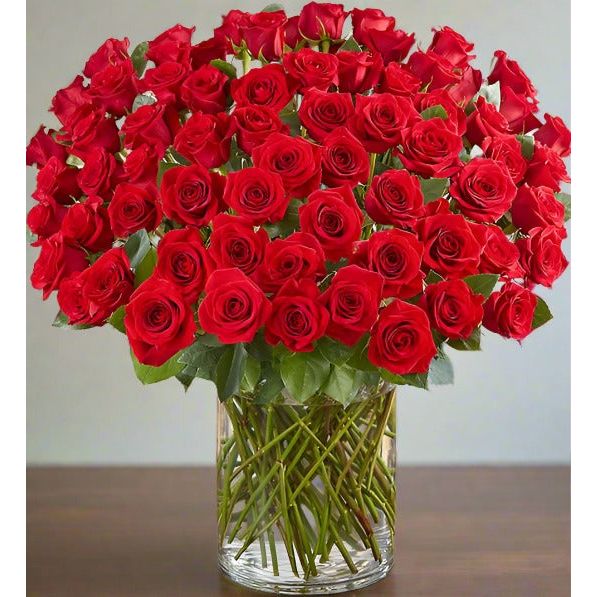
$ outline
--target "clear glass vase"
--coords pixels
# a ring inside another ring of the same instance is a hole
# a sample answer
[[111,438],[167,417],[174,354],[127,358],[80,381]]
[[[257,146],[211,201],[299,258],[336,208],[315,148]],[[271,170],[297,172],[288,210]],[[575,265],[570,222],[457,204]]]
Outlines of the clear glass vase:
[[230,398],[218,406],[218,502],[219,564],[224,574],[234,582],[253,589],[280,594],[338,593],[365,587],[385,577],[393,564],[396,485],[395,481],[396,427],[394,386],[385,383],[375,388],[362,388],[357,399],[346,407],[319,395],[301,405],[287,398],[262,406],[249,395]]

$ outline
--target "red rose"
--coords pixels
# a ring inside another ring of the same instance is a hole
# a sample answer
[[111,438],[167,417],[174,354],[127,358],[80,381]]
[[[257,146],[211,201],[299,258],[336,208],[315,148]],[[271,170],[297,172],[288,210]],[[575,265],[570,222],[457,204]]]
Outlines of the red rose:
[[424,245],[423,262],[427,267],[447,278],[458,278],[477,273],[481,254],[486,242],[486,226],[469,222],[462,215],[446,214],[438,214],[426,218],[419,221],[418,228],[419,237]]
[[99,146],[109,153],[114,153],[120,150],[120,143],[119,132],[114,119],[105,117],[104,113],[99,111],[89,106],[82,111],[82,116],[73,126],[70,132],[61,139],[72,143],[70,152],[79,157],[85,161],[88,153]]
[[568,267],[568,262],[563,253],[561,247],[562,240],[566,237],[566,230],[562,227],[549,226],[545,228],[535,228],[530,231],[528,237],[520,239],[516,243],[520,253],[520,262],[525,272],[527,280],[536,284],[551,287],[553,283],[564,271]]
[[146,187],[125,183],[117,185],[112,199],[108,207],[108,212],[111,228],[116,237],[124,238],[143,228],[149,231],[155,230],[161,222],[162,216],[161,210],[157,202],[157,192],[155,187]]
[[436,283],[428,286],[425,290],[419,306],[427,312],[432,328],[436,329],[440,334],[452,339],[464,339],[469,337],[480,324],[483,317],[483,304],[485,297],[479,294],[474,294],[470,287],[462,280],[450,280]]
[[265,328],[265,340],[272,345],[276,345],[281,342],[290,350],[294,352],[310,352],[314,350],[314,342],[325,334],[329,319],[329,314],[323,305],[317,285],[313,281],[304,280],[299,284],[295,279],[289,279],[275,296],[272,302],[272,311]]
[[412,72],[425,84],[428,91],[446,87],[446,86],[459,83],[462,75],[447,59],[431,51],[424,52],[420,51],[415,51],[409,58],[407,65]]
[[46,134],[44,126],[40,126],[37,132],[31,139],[26,149],[26,164],[29,166],[35,164],[40,168],[44,166],[51,157],[56,157],[60,162],[64,162],[67,156],[65,147],[55,142],[51,134],[55,132],[50,128]]
[[143,91],[151,91],[157,98],[159,103],[164,105],[173,104],[178,107],[180,96],[180,89],[182,84],[186,79],[189,73],[189,65],[179,62],[170,61],[166,62],[162,62],[157,66],[146,71],[141,82],[141,87]]
[[529,290],[511,282],[506,284],[497,292],[492,293],[484,305],[483,325],[489,330],[508,338],[513,338],[520,341],[531,333],[534,314],[537,303],[537,297]]
[[265,253],[261,265],[257,271],[257,280],[260,286],[267,292],[277,291],[287,280],[292,279],[298,282],[305,280],[319,280],[326,275],[324,252],[319,242],[312,234],[301,232],[295,232],[284,239],[277,238],[265,247]]
[[282,178],[278,175],[263,168],[255,167],[250,167],[228,174],[223,198],[224,202],[238,214],[254,225],[258,225],[268,222],[276,222],[283,219],[290,199],[285,193]]
[[176,150],[189,159],[208,168],[216,168],[228,161],[230,154],[230,144],[233,131],[230,118],[226,113],[220,113],[216,115],[197,113],[190,117],[176,135],[173,143]]
[[158,35],[155,39],[149,42],[146,57],[157,65],[167,62],[173,61],[185,62],[188,58],[190,48],[191,40],[195,27],[190,28],[177,24]]
[[381,87],[381,91],[391,93],[398,96],[411,97],[422,87],[422,83],[420,79],[407,68],[403,65],[395,62],[391,62],[385,67]]
[[340,51],[336,55],[338,62],[338,72],[339,82],[338,87],[341,92],[358,93],[362,93],[376,86],[380,78],[383,67],[383,61],[380,55],[369,52]]
[[273,110],[265,106],[246,106],[236,108],[232,114],[232,117],[238,145],[242,150],[249,154],[253,152],[256,147],[262,144],[275,132],[288,133],[288,128],[280,119],[277,113]]
[[512,220],[513,224],[523,232],[527,234],[534,228],[539,227],[544,228],[548,226],[555,226],[559,228],[563,227],[565,212],[564,205],[557,200],[552,189],[545,187],[530,187],[525,184],[519,188],[511,209]]
[[175,285],[185,301],[191,304],[197,301],[213,268],[211,261],[204,246],[198,230],[194,228],[189,227],[181,229],[171,230],[160,240],[157,250],[157,262],[154,275],[169,281]]
[[386,16],[383,11],[379,9],[369,8],[362,9],[354,8],[351,12],[353,30],[353,34],[357,42],[362,45],[371,46],[370,39],[379,33],[384,31],[393,30],[395,26],[395,18],[390,16]]
[[188,166],[180,166],[169,169],[165,172],[161,182],[160,191],[161,202],[165,215],[169,218],[182,224],[200,227],[208,224],[220,210],[223,190],[225,180],[221,175],[209,172],[205,167],[199,164]]
[[421,262],[423,247],[414,234],[396,229],[375,232],[368,240],[358,242],[355,253],[351,257],[351,262],[357,264],[366,269],[379,273],[384,278],[383,297],[411,298],[422,291],[423,274],[421,270]]
[[302,35],[309,40],[316,41],[323,39],[339,40],[342,36],[342,29],[347,15],[342,4],[310,2],[303,6],[299,17],[298,28]]
[[351,254],[353,243],[360,238],[363,215],[349,186],[344,186],[339,188],[314,191],[307,199],[307,203],[299,208],[299,218],[301,230],[314,235],[321,244],[328,260],[334,261]]
[[566,167],[559,155],[551,149],[538,143],[535,143],[533,155],[528,165],[525,180],[526,183],[531,186],[546,186],[559,193],[561,182],[570,182]]
[[521,278],[523,274],[519,261],[520,254],[516,245],[510,241],[500,227],[493,225],[486,226],[487,242],[482,252],[479,268],[479,272],[498,274],[507,278]]
[[164,119],[165,112],[165,108],[162,104],[143,105],[127,116],[122,126],[121,131],[124,136],[124,147],[135,148],[143,144],[155,147],[156,151],[160,156],[171,143],[172,139],[172,135]]
[[103,206],[103,201],[100,197],[91,195],[83,202],[77,203],[69,208],[62,222],[62,232],[64,240],[71,244],[80,246],[92,253],[108,250],[112,245],[114,238],[110,225],[108,210]]
[[499,113],[494,105],[487,102],[483,96],[479,96],[476,101],[475,108],[467,118],[467,124],[466,135],[471,144],[481,146],[486,137],[496,137],[508,133],[510,129],[507,121],[503,115]]
[[249,105],[266,106],[278,112],[288,104],[294,95],[294,89],[289,88],[283,66],[279,64],[269,64],[259,68],[250,70],[249,72],[231,82],[231,96],[238,106],[245,106]]
[[419,112],[422,112],[428,108],[439,106],[443,107],[447,115],[446,124],[452,128],[454,132],[461,136],[465,133],[466,127],[466,114],[462,108],[451,96],[447,90],[443,89],[437,89],[430,92],[420,93],[415,96],[415,104]]
[[62,312],[66,315],[69,325],[85,325],[90,324],[89,307],[88,303],[83,294],[83,289],[85,277],[85,271],[75,273],[61,281],[57,294],[57,301]]
[[545,118],[546,122],[535,132],[534,136],[535,140],[550,148],[561,157],[566,157],[570,155],[571,133],[559,116],[554,117],[546,113]]
[[403,131],[402,151],[398,151],[398,156],[406,168],[425,177],[449,177],[458,170],[460,165],[459,154],[462,148],[462,140],[459,135],[453,132],[444,120],[440,118],[430,118],[432,119],[418,121],[409,128]]
[[322,299],[330,315],[329,323],[326,331],[327,335],[345,344],[352,346],[369,330],[377,318],[383,283],[383,279],[379,274],[366,270],[355,265],[350,265],[338,270],[328,288],[322,295]]
[[279,133],[274,133],[267,138],[266,142],[254,149],[252,156],[255,166],[262,168],[279,175],[282,179],[284,187],[290,197],[302,198],[321,186],[321,149],[313,143],[299,137],[292,137]]
[[500,83],[500,89],[509,88],[514,92],[536,102],[535,98],[536,90],[528,77],[520,67],[516,61],[509,58],[505,52],[501,50],[497,50],[494,54],[495,60],[493,68],[488,77],[488,83],[492,84],[499,81]]
[[190,52],[191,68],[196,69],[211,62],[211,60],[217,59],[224,60],[226,57],[226,40],[218,37],[213,37],[192,46]]
[[196,330],[196,326],[191,308],[186,302],[175,284],[152,276],[141,284],[135,291],[125,309],[124,324],[131,348],[140,363],[152,366],[160,366],[181,350],[193,343]]
[[442,197],[441,197],[423,205],[423,216],[421,217],[426,217],[439,214],[452,214],[449,201]]
[[514,135],[500,135],[496,137],[489,137],[485,138],[481,146],[485,156],[502,163],[507,169],[514,183],[518,184],[523,178],[527,168],[527,160],[522,156],[521,144]]
[[41,250],[32,270],[31,283],[34,289],[42,290],[44,301],[51,293],[58,288],[62,280],[68,277],[75,272],[81,271],[89,265],[84,251],[66,243],[61,233],[59,232],[46,239],[42,240],[40,244]]
[[226,39],[227,43],[230,47],[227,53],[233,53],[233,49],[231,45],[240,46],[242,42],[242,30],[250,14],[236,9],[235,8],[222,17],[222,25],[214,30],[214,34],[216,38],[222,38]]
[[123,247],[117,247],[109,250],[101,256],[87,269],[81,274],[83,277],[82,294],[88,310],[89,320],[85,323],[91,323],[95,325],[103,323],[113,312],[128,301],[133,289],[134,275],[130,268],[129,260]]
[[199,308],[199,320],[202,327],[207,333],[215,334],[221,343],[230,344],[242,342],[251,342],[259,329],[267,320],[271,312],[271,303],[257,285],[238,269],[233,268],[214,271],[207,282],[206,289],[206,295]]
[[379,317],[372,330],[368,351],[368,357],[371,363],[379,367],[383,367],[394,374],[401,375],[423,373],[427,371],[431,362],[437,351],[433,339],[428,318],[425,312],[419,307],[396,299],[388,306],[381,310]]
[[40,194],[35,198],[37,202],[31,209],[27,216],[27,225],[33,234],[37,235],[40,238],[48,238],[60,230],[61,224],[67,212],[67,207],[58,203],[52,196],[45,194]]
[[123,165],[123,171],[128,182],[142,184],[155,184],[158,171],[158,164],[160,160],[157,154],[154,146],[144,143],[139,145],[128,154]]
[[279,59],[283,52],[284,40],[284,27],[287,19],[284,10],[282,10],[267,12],[261,12],[249,15],[242,27],[243,37],[252,56],[257,57],[261,56],[268,61]]
[[462,35],[451,28],[446,26],[440,29],[433,29],[434,35],[428,50],[440,56],[449,62],[455,68],[464,69],[475,56],[469,53],[474,49],[474,45],[466,40]]
[[538,109],[537,105],[531,102],[523,95],[518,94],[508,87],[504,87],[500,92],[501,97],[500,102],[500,112],[508,122],[509,128],[513,133],[522,133],[536,129],[542,124],[534,114]]
[[115,65],[129,60],[129,56],[128,52],[129,46],[129,41],[126,37],[122,40],[111,38],[107,39],[90,57],[84,66],[83,73],[86,77],[91,79],[96,73],[111,65]]
[[138,92],[137,85],[138,80],[134,71],[132,61],[130,59],[114,64],[109,64],[103,69],[95,73],[91,78],[89,92],[95,103],[103,110],[119,117],[124,116],[131,107]]
[[322,157],[322,182],[329,187],[347,185],[351,187],[356,186],[359,182],[363,183],[367,181],[369,173],[369,156],[364,147],[346,127],[339,127],[324,139]]
[[217,214],[213,221],[213,231],[210,238],[209,254],[219,269],[238,268],[248,276],[253,277],[258,267],[262,264],[269,242],[268,233],[262,227],[255,230],[252,224],[243,218],[226,214]]
[[69,86],[58,91],[52,100],[50,109],[64,126],[70,128],[69,125],[73,117],[80,108],[89,104],[90,100],[88,88],[84,84],[84,78],[78,74]]
[[291,17],[287,19],[284,29],[284,43],[291,48],[295,49],[299,42],[303,39],[298,29],[299,17],[298,15]]
[[53,197],[57,202],[67,205],[72,203],[73,199],[77,199],[81,193],[78,185],[77,178],[78,169],[68,166],[56,157],[51,157],[43,167],[39,171],[37,175],[37,185],[32,197],[36,198],[48,195]]
[[516,195],[516,188],[506,167],[500,162],[486,158],[477,157],[471,160],[458,172],[453,176],[449,191],[463,214],[476,221],[489,223],[496,221],[509,210]]
[[85,162],[83,167],[79,172],[77,177],[78,185],[85,194],[90,195],[99,195],[109,199],[111,196],[117,176],[119,167],[113,155],[98,147],[91,150],[87,153]]
[[349,118],[355,113],[351,93],[330,93],[316,89],[311,89],[306,91],[298,111],[298,115],[302,124],[313,139],[322,143],[328,135],[338,127],[347,125]]
[[390,169],[373,178],[371,186],[365,194],[365,208],[370,217],[377,223],[405,227],[412,227],[416,219],[423,215],[423,195],[418,177],[412,175],[406,170],[398,170]]
[[465,105],[469,103],[478,92],[483,81],[483,76],[480,70],[475,69],[469,66],[464,70],[458,83],[449,87],[448,92],[452,99],[460,105]]
[[224,110],[226,106],[227,91],[229,79],[224,73],[210,64],[206,64],[191,73],[183,82],[180,89],[180,96],[183,103],[193,112],[203,111],[204,113],[215,114]]
[[302,92],[309,88],[314,87],[325,91],[332,85],[338,85],[338,60],[335,55],[315,51],[309,48],[304,48],[296,52],[287,53],[282,57],[284,67],[292,79],[299,83],[299,90]]

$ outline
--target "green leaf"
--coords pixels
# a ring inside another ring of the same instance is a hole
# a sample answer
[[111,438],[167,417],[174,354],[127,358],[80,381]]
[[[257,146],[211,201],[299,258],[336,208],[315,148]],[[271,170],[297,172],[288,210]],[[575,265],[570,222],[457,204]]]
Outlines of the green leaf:
[[272,12],[283,11],[284,9],[282,5],[276,3],[272,3],[263,8],[261,12]]
[[260,379],[261,373],[261,362],[249,355],[248,354],[243,377],[241,381],[241,387],[244,391],[253,392]]
[[237,78],[237,73],[236,69],[232,64],[225,61],[221,59],[214,59],[210,61],[210,64],[225,74],[230,78]]
[[425,109],[420,113],[421,117],[425,120],[429,120],[435,118],[448,119],[448,115],[445,109],[442,105],[435,105],[429,107]]
[[368,345],[369,337],[367,333],[355,346],[353,349],[353,354],[347,362],[348,365],[359,370],[368,372],[377,371],[377,368],[371,364],[368,358]]
[[122,333],[126,333],[125,327],[124,325],[125,307],[126,306],[122,305],[109,317],[108,322],[117,330]]
[[180,353],[174,356],[158,367],[141,364],[131,350],[131,357],[136,375],[143,385],[156,383],[177,375],[183,369],[183,365],[178,360]]
[[439,385],[446,385],[454,383],[454,371],[450,358],[442,351],[438,351],[438,352],[431,362],[429,370],[429,380],[432,384]]
[[335,365],[344,365],[353,354],[354,348],[344,344],[327,336],[325,336],[319,340],[317,346],[322,355],[329,361]]
[[147,63],[146,54],[149,45],[147,41],[145,41],[138,44],[133,51],[131,55],[131,59],[136,73],[139,77],[143,74]]
[[158,165],[157,184],[158,188],[160,187],[163,176],[166,171],[172,168],[177,167],[181,167],[181,165],[176,163],[168,162],[164,161],[160,161]]
[[448,188],[449,179],[445,178],[433,178],[427,179],[419,178],[420,182],[425,204],[444,196]]
[[380,375],[385,380],[398,385],[409,385],[427,390],[428,384],[428,374],[426,373],[400,375],[394,374],[383,368],[379,368]]
[[322,388],[322,392],[338,402],[346,406],[350,403],[357,393],[364,374],[347,365],[334,365],[328,378]]
[[468,284],[474,293],[483,295],[487,299],[492,292],[499,278],[499,274],[477,274],[479,275],[474,275],[463,278],[463,281]]
[[175,376],[178,381],[183,385],[185,392],[189,391],[188,390],[195,378],[193,375],[190,375],[186,374],[182,371]]
[[242,343],[240,343],[228,348],[217,364],[215,374],[215,382],[219,400],[223,401],[239,392],[241,382],[244,372],[247,359],[247,353]]
[[145,92],[145,93],[137,95],[134,100],[132,108],[132,112],[135,112],[139,107],[148,105],[152,105],[156,103],[157,99],[155,95],[151,92]]
[[299,208],[303,203],[297,199],[293,199],[289,204],[284,219],[273,224],[267,224],[264,226],[267,231],[270,238],[284,237],[288,236],[299,229]]
[[434,284],[440,282],[444,280],[443,277],[433,270],[430,270],[427,275],[425,279],[425,283],[428,285]]
[[150,247],[143,259],[140,261],[135,269],[135,287],[137,287],[144,281],[150,277],[154,270],[157,262],[157,253],[155,248],[150,246]]
[[250,356],[251,356],[258,361],[272,361],[272,349],[271,345],[267,344],[262,333],[258,333],[251,343],[245,344],[245,347]]
[[218,346],[210,346],[202,344],[197,339],[195,343],[183,350],[180,355],[179,360],[184,366],[182,372],[186,375],[190,375],[211,381],[214,381],[216,367],[220,359],[228,347],[222,345]]
[[300,136],[300,131],[301,123],[297,111],[284,111],[280,113],[280,120],[289,127],[292,136]]
[[72,154],[69,154],[66,160],[66,164],[75,168],[79,169],[83,168],[84,164],[83,160],[82,160],[78,157]]
[[135,269],[144,258],[151,248],[151,243],[148,235],[146,229],[141,229],[130,236],[124,244],[124,248],[129,260],[131,269]]
[[378,175],[388,170],[395,169],[393,170],[403,169],[403,164],[397,156],[389,156],[389,158],[384,158],[384,160],[377,159],[374,170],[374,175]]
[[524,135],[520,134],[522,135],[517,135],[517,138],[521,144],[521,153],[525,159],[529,160],[533,157],[534,151],[534,137],[530,135]]
[[558,201],[564,205],[565,209],[565,221],[568,221],[571,217],[571,195],[563,192],[558,192],[560,193],[555,193],[555,196]]
[[543,325],[553,318],[553,316],[550,311],[546,303],[541,297],[537,296],[537,303],[534,314],[532,325],[532,329],[535,329]]
[[357,41],[351,36],[341,45],[338,51],[345,51],[360,52],[361,48]]
[[280,373],[283,381],[291,396],[300,402],[303,402],[315,394],[326,380],[330,369],[330,363],[317,351],[307,353],[292,353],[281,360],[280,367]]
[[448,345],[457,350],[466,351],[477,351],[481,349],[481,328],[479,327],[474,330],[469,338],[463,340],[459,339],[449,339],[447,342]]
[[270,403],[278,398],[284,388],[284,383],[281,378],[279,371],[275,370],[272,366],[270,362],[266,361],[262,363],[261,370],[261,378],[254,392],[255,399],[255,403],[261,405]]
[[221,347],[225,345],[220,342],[216,335],[206,333],[201,335],[196,338],[196,343],[202,345],[209,347]]
[[71,329],[78,330],[88,329],[93,326],[86,324],[80,324],[70,325],[68,322],[68,318],[64,312],[59,311],[56,316],[52,324],[53,327],[67,327]]
[[480,89],[478,95],[484,97],[487,102],[494,105],[499,108],[501,101],[501,97],[500,84],[497,80],[494,84],[483,84]]

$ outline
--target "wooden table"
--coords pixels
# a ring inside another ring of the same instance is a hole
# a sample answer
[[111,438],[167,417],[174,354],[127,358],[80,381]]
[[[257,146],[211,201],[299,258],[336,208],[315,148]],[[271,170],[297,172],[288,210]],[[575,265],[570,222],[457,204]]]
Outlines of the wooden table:
[[[50,597],[196,597],[257,595],[221,579],[216,566],[215,503],[215,470],[208,468],[33,468],[28,470],[27,539],[28,596]],[[570,470],[566,467],[518,468],[424,467],[399,469],[399,506],[397,548],[397,562],[390,576],[379,584],[350,595],[414,597],[561,597],[570,594],[570,539],[569,492]]]

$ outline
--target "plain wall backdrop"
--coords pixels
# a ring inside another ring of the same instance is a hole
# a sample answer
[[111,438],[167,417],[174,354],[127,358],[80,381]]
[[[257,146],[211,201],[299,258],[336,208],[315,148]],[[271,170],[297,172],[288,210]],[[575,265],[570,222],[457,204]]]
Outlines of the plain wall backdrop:
[[[186,395],[175,379],[146,387],[137,382],[131,367],[126,338],[108,326],[81,333],[50,326],[58,309],[54,297],[43,303],[39,292],[27,289],[27,451],[30,464],[212,463],[215,452],[216,393],[210,383],[198,379]],[[482,352],[462,353],[450,350],[456,373],[455,386],[432,387],[430,393],[410,388],[399,389],[398,440],[400,463],[569,463],[570,451],[570,269],[548,290],[540,289],[555,318],[524,341],[523,346],[485,332]],[[195,40],[206,39],[220,22],[220,16],[235,7],[254,12],[266,6],[269,0],[209,3],[200,0],[167,3],[145,0],[52,0],[29,0],[27,6],[27,138],[34,134],[40,123],[55,125],[54,117],[46,111],[56,90],[67,85],[81,69],[88,56],[108,37],[129,37],[132,47],[177,23],[196,25]],[[568,1],[492,0],[463,1],[421,0],[414,2],[378,1],[346,3],[346,8],[375,6],[396,17],[399,27],[416,33],[418,42],[425,48],[431,38],[431,28],[449,25],[475,43],[476,65],[487,75],[494,49],[503,49],[519,61],[538,89],[541,109],[570,121],[570,11]],[[35,184],[35,169],[27,169],[27,207]],[[283,2],[288,15],[297,14],[303,2]],[[27,249],[27,277],[38,250]],[[563,247],[570,256],[568,240]]]

